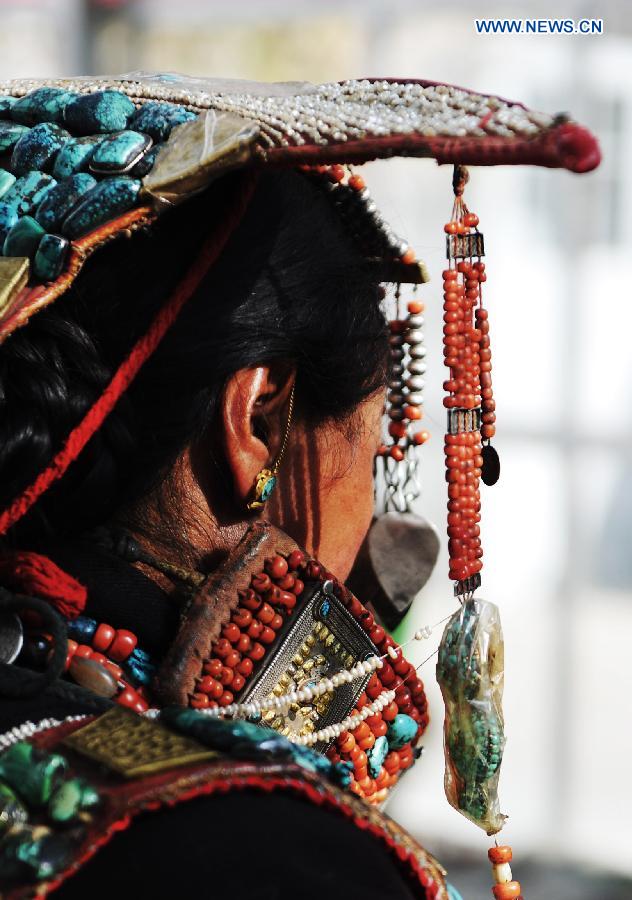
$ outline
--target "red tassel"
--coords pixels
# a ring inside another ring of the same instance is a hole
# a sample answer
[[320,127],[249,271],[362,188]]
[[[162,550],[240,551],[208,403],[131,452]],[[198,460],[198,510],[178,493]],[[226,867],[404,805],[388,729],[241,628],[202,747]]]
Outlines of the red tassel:
[[28,595],[34,595],[47,601],[65,618],[74,619],[84,611],[87,598],[87,589],[79,582],[61,569],[53,562],[45,556],[30,552],[4,552],[0,558],[0,580],[9,587]]

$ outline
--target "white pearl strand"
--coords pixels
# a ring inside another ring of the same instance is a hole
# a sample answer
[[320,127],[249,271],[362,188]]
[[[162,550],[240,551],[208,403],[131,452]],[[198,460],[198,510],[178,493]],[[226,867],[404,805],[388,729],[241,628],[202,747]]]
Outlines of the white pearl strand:
[[373,703],[365,705],[358,713],[348,716],[339,723],[328,726],[320,731],[302,736],[290,736],[289,740],[296,744],[304,746],[310,746],[320,742],[333,740],[345,731],[352,731],[366,719],[382,710],[395,699],[395,690],[384,690]]

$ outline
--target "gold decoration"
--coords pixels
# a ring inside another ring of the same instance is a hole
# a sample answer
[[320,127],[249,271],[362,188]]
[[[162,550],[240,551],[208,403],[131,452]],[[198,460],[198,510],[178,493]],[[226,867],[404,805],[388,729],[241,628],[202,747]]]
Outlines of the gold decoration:
[[29,259],[25,257],[8,257],[6,258],[0,258],[0,313],[3,313],[9,305],[17,293],[25,287],[28,281],[29,273]]
[[127,778],[134,778],[193,763],[217,758],[218,754],[191,739],[172,732],[160,724],[119,707],[115,707],[91,723],[79,729],[65,739],[64,743],[72,749],[106,766]]

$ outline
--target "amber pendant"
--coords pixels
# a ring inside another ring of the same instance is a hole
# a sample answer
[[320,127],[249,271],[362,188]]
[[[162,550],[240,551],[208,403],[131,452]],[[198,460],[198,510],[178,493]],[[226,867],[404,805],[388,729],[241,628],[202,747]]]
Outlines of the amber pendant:
[[357,595],[362,596],[365,603],[370,602],[386,626],[391,630],[397,626],[431,575],[437,560],[440,546],[437,530],[425,518],[408,512],[403,513],[392,511],[381,515],[374,520],[365,540],[348,581],[350,589]]

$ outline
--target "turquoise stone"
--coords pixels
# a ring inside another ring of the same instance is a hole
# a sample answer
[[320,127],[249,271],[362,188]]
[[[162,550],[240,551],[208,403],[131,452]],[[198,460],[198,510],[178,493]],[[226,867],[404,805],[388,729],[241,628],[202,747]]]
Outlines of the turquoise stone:
[[457,891],[451,883],[446,883],[447,890],[448,900],[463,900],[462,896],[459,891]]
[[8,838],[6,844],[3,844],[3,851],[7,851],[9,858],[13,856],[15,860],[27,867],[31,874],[31,878],[39,881],[49,879],[66,867],[70,859],[72,847],[72,839],[71,835],[47,833],[40,837],[34,837],[35,832],[30,828]]
[[36,211],[35,218],[46,231],[53,232],[60,231],[63,223],[66,218],[85,194],[96,186],[96,179],[87,173],[79,173],[59,183],[48,192]]
[[27,127],[12,122],[4,121],[0,121],[0,153],[10,152],[19,140],[30,131]]
[[8,171],[0,168],[0,197],[1,199],[13,185],[16,181],[16,177]]
[[405,714],[400,713],[395,718],[388,726],[387,735],[389,746],[393,749],[399,749],[409,742],[413,740],[417,733],[418,728],[417,724],[413,718]]
[[142,157],[145,152],[151,147],[152,141],[147,135],[131,130],[124,130],[103,139],[94,152],[89,165],[91,171],[105,174],[124,173],[133,167]]
[[45,231],[36,220],[29,216],[22,216],[9,231],[4,241],[3,252],[4,257],[24,257],[33,258]]
[[48,803],[54,790],[60,782],[67,767],[65,758],[57,754],[50,754],[38,751],[29,743],[21,741],[6,750],[0,757],[0,776],[29,806],[40,807]]
[[10,96],[0,96],[0,118],[6,118],[11,116],[11,111],[16,102],[18,98]]
[[19,218],[19,215],[15,208],[3,202],[0,202],[0,249],[1,249],[8,233],[11,228],[15,225]]
[[152,149],[145,153],[138,163],[132,168],[128,174],[132,177],[137,178],[142,178],[152,170],[154,164],[158,153],[161,148],[155,145]]
[[43,122],[54,122],[61,123],[63,119],[63,113],[66,106],[77,97],[77,94],[53,87],[43,87],[32,91],[17,101],[12,107],[11,112],[12,118],[16,121],[26,125],[32,125]]
[[39,205],[48,191],[58,183],[49,175],[38,171],[32,171],[18,179],[4,196],[2,203],[12,207],[18,215],[24,215],[31,214]]
[[16,175],[22,175],[32,170],[44,170],[52,167],[56,154],[70,138],[68,131],[53,123],[42,123],[35,126],[19,139],[14,148],[11,160],[11,168]]
[[147,134],[155,141],[165,141],[169,136],[173,127],[196,118],[196,114],[177,104],[158,102],[149,102],[142,105],[134,114],[130,123],[133,128]]
[[86,194],[82,202],[68,217],[64,222],[62,230],[64,235],[73,240],[89,232],[134,207],[141,187],[140,181],[123,176],[107,178]]
[[14,792],[8,785],[0,782],[0,838],[14,826],[25,823],[28,819],[28,815],[27,811]]
[[48,805],[48,814],[53,821],[61,823],[69,822],[77,818],[79,811],[95,807],[100,801],[98,793],[89,785],[80,778],[70,778],[62,783],[54,793]]
[[52,173],[55,178],[60,181],[88,168],[90,160],[95,149],[103,137],[94,135],[77,138],[71,138],[60,151],[56,157]]
[[134,104],[125,94],[114,90],[107,90],[78,96],[75,100],[67,105],[64,112],[64,122],[73,133],[88,135],[98,133],[107,133],[123,130],[127,128],[129,121],[135,110]]
[[274,490],[276,486],[277,480],[275,476],[271,476],[265,483],[261,491],[260,499],[264,502],[268,500]]
[[54,281],[62,272],[69,249],[69,241],[59,235],[45,234],[42,238],[33,262],[33,273],[36,280],[47,282]]
[[373,746],[367,754],[368,762],[368,770],[372,778],[377,778],[379,774],[385,759],[389,751],[389,744],[386,736],[379,736],[376,740]]

